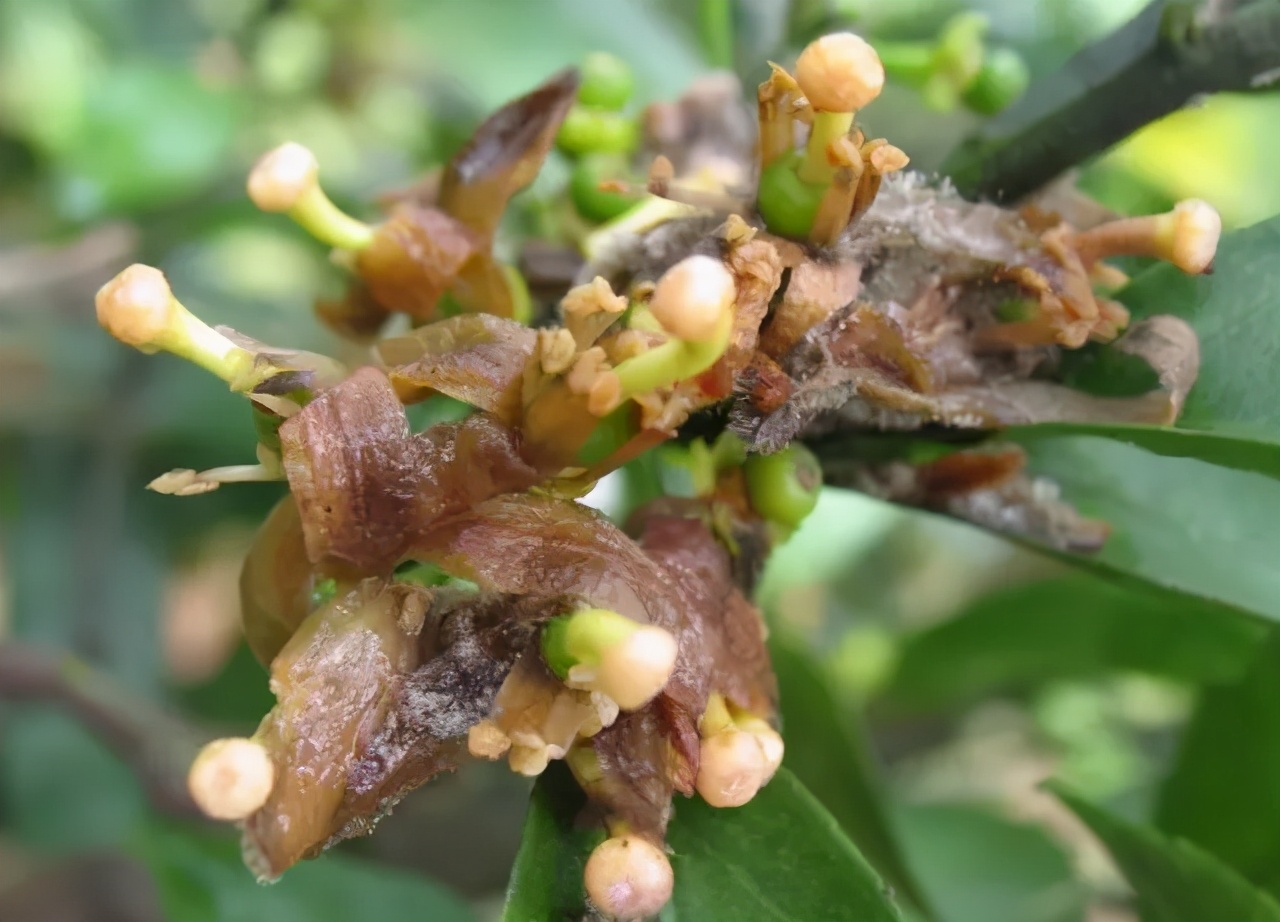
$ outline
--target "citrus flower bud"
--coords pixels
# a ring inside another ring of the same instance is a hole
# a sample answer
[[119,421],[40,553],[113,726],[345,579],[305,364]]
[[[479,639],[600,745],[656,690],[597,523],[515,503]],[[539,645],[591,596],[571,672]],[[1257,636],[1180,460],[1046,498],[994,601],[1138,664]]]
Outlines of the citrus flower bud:
[[232,821],[244,819],[262,807],[270,795],[275,779],[275,767],[265,748],[253,740],[245,738],[227,738],[209,742],[197,756],[188,773],[188,789],[197,806],[210,818]]
[[635,834],[608,838],[593,850],[584,869],[585,889],[592,904],[608,917],[623,920],[643,919],[657,914],[670,899],[674,881],[671,864],[661,849]]
[[695,785],[700,796],[711,806],[723,808],[742,806],[751,800],[771,774],[764,750],[756,735],[736,728],[729,728],[709,736],[701,744],[699,765]]

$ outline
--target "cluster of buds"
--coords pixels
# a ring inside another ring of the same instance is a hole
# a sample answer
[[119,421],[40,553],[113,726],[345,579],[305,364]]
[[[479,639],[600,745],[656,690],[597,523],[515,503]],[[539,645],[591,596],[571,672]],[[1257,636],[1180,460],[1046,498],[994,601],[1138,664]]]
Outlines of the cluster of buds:
[[965,12],[956,15],[946,24],[936,42],[915,41],[877,42],[877,49],[889,78],[918,90],[927,105],[937,111],[949,111],[960,103],[981,114],[995,114],[1008,106],[1024,93],[1030,81],[1028,65],[1016,51],[1004,46],[988,47],[984,39],[989,27],[989,19],[981,13]]
[[[760,128],[760,174],[756,206],[770,231],[821,245],[832,244],[869,209],[884,177],[902,169],[909,163],[906,154],[883,139],[868,140],[856,127],[856,113],[880,96],[886,73],[876,50],[854,33],[835,33],[815,40],[799,55],[794,76],[775,64],[770,78],[759,86],[758,97]],[[794,149],[796,121],[809,124],[809,135],[802,149]]]

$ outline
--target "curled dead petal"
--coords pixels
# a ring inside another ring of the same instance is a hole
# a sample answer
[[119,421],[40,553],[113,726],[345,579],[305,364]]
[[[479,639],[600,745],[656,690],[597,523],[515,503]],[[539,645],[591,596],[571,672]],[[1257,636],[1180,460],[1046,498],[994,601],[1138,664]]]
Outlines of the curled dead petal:
[[374,231],[368,244],[355,256],[355,269],[372,300],[386,311],[404,313],[424,323],[435,319],[440,298],[455,285],[467,264],[487,251],[487,244],[468,226],[438,208],[403,202],[394,208],[387,217]]

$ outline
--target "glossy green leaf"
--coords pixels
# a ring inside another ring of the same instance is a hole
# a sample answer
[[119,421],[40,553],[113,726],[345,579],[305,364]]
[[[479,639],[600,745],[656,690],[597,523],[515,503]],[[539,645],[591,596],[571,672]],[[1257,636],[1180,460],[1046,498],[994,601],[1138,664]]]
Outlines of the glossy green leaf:
[[1069,857],[1041,828],[1012,822],[983,807],[957,804],[925,804],[899,807],[895,812],[912,864],[942,922],[1078,922],[1083,913],[1084,894],[1080,885],[1075,882]]
[[432,922],[474,922],[475,916],[465,902],[446,888],[423,877],[331,853],[293,867],[275,884],[261,887],[244,866],[234,836],[206,834],[175,826],[154,826],[138,837],[132,849],[154,875],[167,922],[349,922],[356,919],[428,919]]
[[1205,922],[1211,920],[1238,922],[1280,922],[1280,906],[1264,891],[1257,889],[1235,871],[1212,855],[1186,840],[1167,837],[1153,828],[1125,821],[1055,785],[1049,789],[1101,839],[1134,890],[1143,922]]
[[1198,683],[1229,681],[1244,674],[1267,630],[1264,625],[1189,596],[1164,598],[1122,587],[1091,576],[1077,575],[1001,589],[981,598],[953,618],[909,636],[901,649],[897,672],[886,694],[894,703],[914,709],[956,708],[999,689],[1057,679],[1093,676],[1119,670],[1131,670]]
[[[1085,424],[1053,424],[1015,429],[1018,439],[1065,433],[1100,435],[1125,441],[1159,454],[1193,458],[1280,478],[1280,366],[1276,360],[1280,341],[1280,217],[1224,236],[1211,275],[1188,276],[1170,265],[1158,265],[1142,274],[1119,295],[1136,319],[1164,313],[1183,318],[1196,330],[1201,350],[1201,370],[1175,429],[1150,426],[1109,426]],[[1103,357],[1108,350],[1092,347],[1081,352]],[[1100,377],[1096,368],[1090,379]]]
[[1158,825],[1168,834],[1185,837],[1208,850],[1255,883],[1280,896],[1280,634],[1262,647],[1249,673],[1236,682],[1206,688],[1183,738],[1181,750],[1160,794],[1156,817]]
[[576,821],[585,799],[563,763],[555,762],[540,776],[533,790],[521,842],[508,887],[502,922],[558,922],[563,919],[578,919],[586,912],[582,871],[590,852],[605,836],[599,827],[579,826]]
[[786,743],[786,765],[831,814],[884,879],[903,897],[903,901],[925,911],[927,904],[923,892],[911,874],[886,809],[887,794],[883,789],[858,714],[851,708],[842,708],[823,673],[823,667],[799,648],[775,636],[771,643],[771,655],[779,686],[783,729]]
[[671,922],[726,922],[750,919],[765,922],[897,922],[902,918],[888,888],[840,829],[838,823],[785,767],[748,805],[735,809],[715,809],[696,798],[680,801],[669,834],[676,885],[671,907],[664,917]]
[[1084,514],[1107,521],[1113,530],[1101,551],[1090,555],[1062,554],[1062,558],[1128,583],[1191,595],[1223,607],[1280,620],[1280,535],[1274,524],[1280,520],[1280,481],[1255,473],[1228,469],[1191,459],[1158,456],[1129,445],[1095,437],[1064,437],[1036,441],[1028,446],[1030,471],[1049,478],[1062,488],[1062,496]]

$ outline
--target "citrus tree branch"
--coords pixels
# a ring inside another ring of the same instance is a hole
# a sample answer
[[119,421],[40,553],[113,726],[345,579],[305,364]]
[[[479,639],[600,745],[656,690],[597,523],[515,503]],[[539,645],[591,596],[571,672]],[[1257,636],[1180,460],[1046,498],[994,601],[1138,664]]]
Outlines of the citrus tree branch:
[[1260,89],[1280,78],[1280,0],[1211,4],[1199,11],[1194,3],[1154,0],[1126,26],[1075,56],[1060,71],[1037,82],[1020,102],[989,122],[951,154],[941,169],[967,197],[1014,201],[1034,191],[1072,167],[1113,146],[1144,125],[1171,113],[1199,94]]

